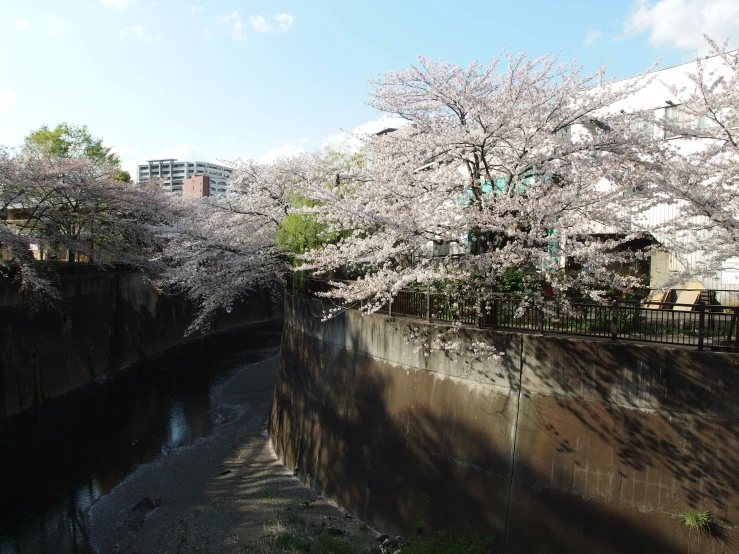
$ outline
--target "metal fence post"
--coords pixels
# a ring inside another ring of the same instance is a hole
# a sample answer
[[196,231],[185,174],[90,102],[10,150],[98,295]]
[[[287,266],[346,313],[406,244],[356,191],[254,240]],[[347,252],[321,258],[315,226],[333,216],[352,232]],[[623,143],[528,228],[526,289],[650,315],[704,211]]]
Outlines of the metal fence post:
[[538,329],[539,333],[543,335],[544,333],[544,313],[543,309],[539,308],[537,308],[537,317]]
[[618,299],[613,302],[612,310],[611,333],[611,337],[613,341],[618,341]]
[[392,315],[392,305],[393,299],[392,294],[391,292],[388,306],[388,315],[391,319]]
[[427,322],[430,322],[431,317],[430,304],[431,299],[430,290],[430,286],[427,286],[426,297],[426,318]]
[[698,340],[698,350],[704,350],[705,323],[705,302],[699,302],[699,317]]

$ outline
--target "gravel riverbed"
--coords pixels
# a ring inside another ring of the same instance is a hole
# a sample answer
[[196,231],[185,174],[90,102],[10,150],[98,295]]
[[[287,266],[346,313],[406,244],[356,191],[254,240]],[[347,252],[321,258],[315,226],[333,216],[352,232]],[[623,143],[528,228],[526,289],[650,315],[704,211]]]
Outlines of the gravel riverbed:
[[223,553],[272,552],[276,542],[287,546],[279,552],[290,551],[291,537],[330,535],[331,539],[350,545],[355,552],[368,552],[377,547],[376,533],[303,485],[277,459],[268,440],[267,425],[278,358],[276,352],[273,357],[240,369],[215,395],[218,406],[237,415],[233,420],[218,427],[212,435],[185,447],[174,449],[156,461],[142,466],[109,493],[96,501],[86,516],[91,543],[98,554],[193,553]]

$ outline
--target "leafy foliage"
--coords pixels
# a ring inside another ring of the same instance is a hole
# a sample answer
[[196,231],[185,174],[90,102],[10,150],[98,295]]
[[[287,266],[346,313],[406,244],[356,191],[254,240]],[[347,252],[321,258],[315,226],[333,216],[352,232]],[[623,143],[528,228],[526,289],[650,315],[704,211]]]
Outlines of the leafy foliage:
[[91,161],[116,166],[120,166],[120,158],[113,152],[111,147],[104,146],[101,139],[92,136],[86,125],[78,126],[64,122],[51,129],[46,124],[27,135],[24,140],[23,152],[32,157],[50,158],[55,157],[78,159],[85,158]]
[[[291,255],[293,259],[300,260],[301,255],[308,251],[318,248],[325,244],[335,242],[338,238],[338,234],[327,232],[327,225],[318,222],[314,214],[288,213],[278,225],[276,237],[277,245],[281,252]],[[294,199],[290,206],[293,211],[302,208],[315,208],[317,203],[301,197]]]

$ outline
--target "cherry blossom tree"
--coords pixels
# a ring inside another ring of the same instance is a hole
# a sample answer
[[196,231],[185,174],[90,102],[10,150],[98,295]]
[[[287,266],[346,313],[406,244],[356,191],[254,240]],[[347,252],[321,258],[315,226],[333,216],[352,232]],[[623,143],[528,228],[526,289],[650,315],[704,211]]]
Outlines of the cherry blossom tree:
[[[599,115],[643,86],[646,76],[615,86],[605,80],[603,71],[585,76],[575,63],[561,64],[556,58],[503,54],[486,67],[473,62],[467,69],[421,57],[417,66],[385,74],[373,83],[369,104],[384,113],[399,115],[410,124],[393,133],[360,137],[367,162],[362,169],[320,178],[317,183],[305,183],[303,194],[319,203],[312,211],[326,224],[346,233],[343,239],[306,253],[304,269],[330,276],[349,267],[359,268],[364,276],[351,283],[337,283],[329,296],[345,304],[361,302],[369,312],[378,309],[397,291],[411,284],[445,282],[457,285],[475,283],[476,290],[493,290],[507,270],[525,268],[529,271],[528,298],[540,299],[544,282],[556,293],[579,288],[596,296],[607,288],[626,290],[638,284],[637,279],[614,271],[614,264],[630,260],[633,255],[618,248],[633,238],[626,219],[611,218],[614,202],[640,182],[639,160],[647,141],[631,131],[628,114],[612,113],[602,122]],[[561,271],[565,257],[587,267],[590,271],[573,274]],[[595,239],[592,227],[606,221],[610,239]]]
[[88,158],[73,158],[50,155],[38,156],[25,152],[22,156],[4,148],[0,153],[0,210],[4,220],[0,226],[0,245],[3,251],[2,269],[16,268],[21,282],[21,290],[37,300],[53,302],[58,295],[54,286],[55,273],[47,265],[35,263],[34,251],[39,258],[55,259],[66,253],[71,261],[84,256],[88,261],[104,265],[113,262],[127,263],[145,269],[157,247],[146,227],[157,222],[161,197],[148,187],[139,187],[116,180],[118,168],[108,163]]
[[229,310],[235,301],[261,288],[268,289],[278,296],[282,291],[286,275],[290,269],[291,253],[281,251],[276,242],[278,228],[302,190],[333,173],[332,167],[337,163],[331,155],[324,153],[312,153],[279,160],[269,164],[240,159],[230,164],[235,167],[226,195],[201,198],[171,195],[169,199],[169,214],[162,225],[152,226],[151,230],[163,250],[155,259],[161,270],[156,279],[163,289],[183,291],[197,307],[197,315],[188,332],[208,327],[221,309]]

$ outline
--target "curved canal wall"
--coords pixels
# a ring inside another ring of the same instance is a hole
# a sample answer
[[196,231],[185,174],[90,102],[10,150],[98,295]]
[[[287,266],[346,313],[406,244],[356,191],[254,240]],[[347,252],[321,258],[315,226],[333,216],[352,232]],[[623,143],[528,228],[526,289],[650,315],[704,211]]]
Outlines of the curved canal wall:
[[[82,386],[98,378],[110,376],[121,369],[136,363],[143,363],[156,354],[201,339],[203,335],[183,336],[194,315],[192,307],[180,297],[160,294],[137,273],[114,273],[110,274],[61,277],[62,299],[58,307],[34,309],[21,301],[12,282],[0,281],[0,419],[20,412],[34,405]],[[215,326],[208,334],[216,333],[245,324],[281,317],[281,307],[275,309],[267,293],[252,295],[234,306],[233,312],[220,314]]]
[[[348,311],[322,323],[320,302],[287,296],[281,354],[270,426],[271,441],[281,461],[307,484],[372,525],[389,532],[402,532],[427,495],[430,514],[437,526],[470,529],[494,535],[496,553],[658,553],[739,552],[739,421],[739,355],[623,342],[618,343],[464,328],[459,332],[459,352],[427,351],[417,342],[432,341],[439,329],[424,322]],[[691,534],[679,518],[684,512],[712,510],[716,521],[708,535]],[[494,345],[503,356],[494,360],[467,350],[475,341]]]

